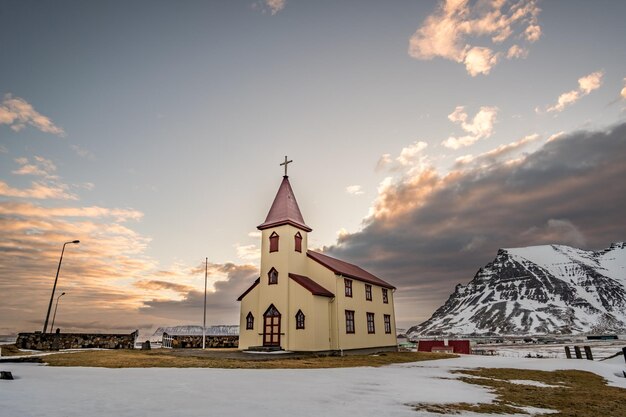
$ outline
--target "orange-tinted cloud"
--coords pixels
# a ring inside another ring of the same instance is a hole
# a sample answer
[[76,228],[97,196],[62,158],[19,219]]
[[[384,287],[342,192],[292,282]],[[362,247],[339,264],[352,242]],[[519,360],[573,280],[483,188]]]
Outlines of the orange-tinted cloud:
[[32,105],[27,102],[23,99],[18,97],[14,97],[10,94],[6,94],[3,100],[0,104],[0,125],[5,124],[15,131],[20,131],[28,125],[32,126],[43,132],[53,134],[59,136],[65,136],[64,130],[56,125],[47,117],[41,114],[34,109]]
[[[426,18],[422,25],[412,36],[409,41],[409,55],[417,59],[427,60],[440,57],[464,64],[470,75],[488,74],[497,63],[502,53],[494,49],[517,33],[516,38],[523,38],[529,43],[537,42],[541,35],[541,29],[537,20],[540,10],[533,0],[508,1],[496,0],[479,2],[472,4],[466,0],[446,0],[440,2],[435,12]],[[507,58],[521,58],[527,56],[527,50],[516,44],[507,53]],[[474,45],[472,38],[490,35],[492,44],[488,47]]]
[[522,146],[537,139],[533,136],[516,141],[481,156],[482,161],[463,166],[444,175],[431,167],[416,173],[409,172],[384,181],[370,215],[359,232],[341,234],[335,246],[326,249],[334,255],[360,265],[398,286],[397,312],[400,322],[417,317],[425,319],[444,301],[458,283],[467,283],[479,268],[493,259],[499,248],[546,244],[567,244],[587,249],[602,249],[612,242],[626,240],[626,224],[623,220],[623,209],[626,205],[626,165],[626,122],[606,132],[577,132],[563,135],[513,163],[506,159]]

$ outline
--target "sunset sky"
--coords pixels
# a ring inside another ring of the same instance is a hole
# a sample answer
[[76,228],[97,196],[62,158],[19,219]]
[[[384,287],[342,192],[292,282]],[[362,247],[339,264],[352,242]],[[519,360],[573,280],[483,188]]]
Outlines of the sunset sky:
[[260,241],[256,226],[264,220],[282,178],[281,160],[288,154],[290,180],[306,223],[313,228],[308,246],[360,265],[395,285],[397,327],[407,327],[427,319],[459,283],[468,283],[479,268],[494,258],[498,248],[554,243],[597,250],[626,239],[626,3],[613,1],[307,1],[303,0],[46,2],[5,0],[0,6],[0,334],[41,330],[63,241],[80,239],[81,244],[67,246],[57,290],[68,292],[60,304],[56,325],[64,330],[132,331],[165,325],[201,323],[205,257],[209,258],[208,324],[238,324],[238,296],[258,275]]

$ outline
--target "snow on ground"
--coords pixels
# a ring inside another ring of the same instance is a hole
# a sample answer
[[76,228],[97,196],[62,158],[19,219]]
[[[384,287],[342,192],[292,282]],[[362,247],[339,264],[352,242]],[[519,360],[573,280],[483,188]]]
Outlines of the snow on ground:
[[218,415],[223,416],[351,416],[427,416],[436,414],[414,411],[408,404],[420,403],[487,402],[495,398],[485,388],[457,381],[458,375],[448,373],[452,369],[484,367],[506,367],[543,370],[578,369],[594,372],[606,378],[612,384],[626,389],[626,378],[617,377],[626,366],[618,364],[578,360],[510,358],[471,356],[467,355],[456,359],[400,364],[377,368],[306,369],[292,370],[135,368],[130,369],[75,368],[53,367],[30,364],[1,364],[0,369],[11,371],[17,380],[0,382],[0,408],[2,415],[47,416],[127,416],[148,415],[155,417],[175,415],[194,416]]

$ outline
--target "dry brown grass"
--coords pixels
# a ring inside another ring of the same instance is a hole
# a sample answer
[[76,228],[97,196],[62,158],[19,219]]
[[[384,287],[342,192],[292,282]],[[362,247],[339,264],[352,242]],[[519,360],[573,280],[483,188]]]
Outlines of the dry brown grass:
[[197,355],[188,351],[182,352],[174,350],[159,349],[150,351],[132,350],[113,350],[85,351],[73,353],[61,353],[42,357],[43,361],[52,366],[71,366],[117,368],[140,368],[157,367],[180,368],[231,368],[254,369],[299,369],[332,368],[367,366],[377,367],[390,364],[452,358],[458,356],[454,355],[432,353],[394,352],[382,353],[378,355],[322,356],[311,356],[291,358],[282,358],[277,355],[261,359],[211,357],[197,350]]
[[15,344],[7,344],[3,345],[0,345],[0,346],[2,357],[17,356],[24,356],[32,354],[34,352],[25,352],[21,351],[17,348]]
[[[539,416],[564,417],[586,417],[597,416],[626,417],[626,390],[608,386],[603,378],[593,373],[574,370],[561,370],[552,372],[514,369],[490,369],[483,368],[475,370],[461,370],[456,372],[466,376],[459,378],[464,382],[491,388],[497,397],[493,404],[473,404],[461,403],[440,405],[426,404],[418,404],[414,408],[442,414],[454,414],[464,411],[470,411],[489,414],[502,414],[525,413],[519,407],[535,407],[559,411],[551,414],[539,414]],[[554,387],[540,387],[527,385],[513,384],[509,380],[531,380],[545,383]]]

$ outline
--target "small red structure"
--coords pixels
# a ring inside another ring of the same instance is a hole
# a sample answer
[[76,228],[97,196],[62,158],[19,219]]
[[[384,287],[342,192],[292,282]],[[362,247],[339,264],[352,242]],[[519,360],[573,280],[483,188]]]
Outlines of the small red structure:
[[454,353],[465,354],[471,354],[470,340],[419,340],[418,343],[418,351],[422,352],[445,351],[449,351],[451,347]]

